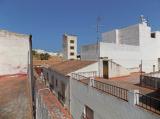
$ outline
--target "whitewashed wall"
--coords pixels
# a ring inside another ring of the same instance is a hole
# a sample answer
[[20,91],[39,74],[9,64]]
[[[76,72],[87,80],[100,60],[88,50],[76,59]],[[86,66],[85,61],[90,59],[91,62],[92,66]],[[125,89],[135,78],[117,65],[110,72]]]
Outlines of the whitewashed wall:
[[134,25],[127,27],[119,29],[118,29],[111,31],[102,33],[102,41],[108,43],[123,44],[129,45],[133,45],[138,46],[139,44],[139,24],[135,24],[137,25]]
[[159,115],[157,115],[139,108],[138,107],[127,102],[119,99],[108,94],[103,93],[91,87],[81,83],[76,80],[72,79],[71,82],[71,113],[74,119],[81,119],[82,114],[84,111],[84,109],[85,105],[86,105],[91,108],[94,112],[94,119],[158,119],[160,118]]
[[[141,63],[141,59],[142,61],[142,70],[148,73],[153,71],[153,65],[155,65],[155,71],[158,71],[158,58],[160,58],[160,32],[158,31],[154,32],[156,33],[156,38],[151,38],[151,27],[149,27],[145,24],[135,24],[137,25],[130,26],[122,29],[104,33],[103,34],[102,36],[104,36],[102,40],[102,41],[104,41],[99,43],[99,48],[98,57],[108,57],[108,59],[111,59],[118,64],[122,65],[125,68],[138,68]],[[82,47],[81,52],[82,60],[97,60],[97,53],[93,52],[97,49],[93,46],[95,45],[88,45]],[[112,44],[109,42],[113,40]],[[115,37],[116,39],[116,43],[114,43],[115,41]]]
[[130,68],[134,67],[139,66],[140,62],[140,50],[138,46],[122,45],[118,45],[110,43],[108,43],[100,42],[100,57],[108,57],[108,59],[111,59],[118,64],[119,64],[125,67],[126,68]]
[[[54,87],[53,91],[55,94],[57,98],[58,96],[58,92],[61,91],[62,87],[61,89],[61,83],[62,81],[65,85],[65,99],[64,106],[68,108],[69,110],[70,100],[70,88],[69,81],[70,77],[68,77],[59,73],[54,71],[55,70],[51,70],[47,68],[43,68],[43,73],[45,78],[47,79],[47,74],[48,72],[49,83],[52,84],[53,84],[53,79],[54,81]],[[56,85],[56,79],[58,83],[57,87]]]
[[0,63],[0,75],[14,74],[21,73],[27,73],[27,68],[29,60],[29,35],[25,35],[9,32],[4,30],[0,30]]
[[93,44],[91,45],[86,45],[81,47],[81,52],[80,53],[82,61],[83,60],[97,61],[99,57],[99,47],[98,49],[99,45],[97,44]]
[[[99,74],[99,62],[95,62],[95,63],[89,65],[76,71],[72,72],[73,73],[86,72],[92,72],[96,71],[97,73],[97,77]],[[71,76],[71,72],[69,75]],[[85,76],[88,77],[90,76]]]
[[108,32],[102,33],[102,41],[108,43],[117,43],[118,35],[118,30],[112,30],[114,31],[110,31]]

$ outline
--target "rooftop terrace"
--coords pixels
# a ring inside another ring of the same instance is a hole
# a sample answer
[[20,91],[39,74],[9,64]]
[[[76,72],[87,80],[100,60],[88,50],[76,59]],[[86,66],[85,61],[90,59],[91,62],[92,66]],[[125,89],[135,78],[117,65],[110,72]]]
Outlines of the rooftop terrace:
[[32,119],[32,113],[31,98],[29,92],[27,76],[25,75],[9,75],[7,76],[0,76],[0,119]]
[[134,90],[138,90],[140,92],[135,93],[136,96],[137,94],[136,105],[141,107],[147,110],[151,111],[155,113],[160,114],[160,95],[159,97],[160,92],[156,90],[154,90],[147,88],[139,86],[141,85],[136,85],[138,84],[140,79],[139,78],[139,74],[135,73],[128,76],[123,77],[119,77],[115,78],[107,79],[96,77],[91,77],[93,78],[86,77],[78,74],[74,74],[73,72],[72,77],[74,79],[75,79],[84,84],[92,87],[98,90],[103,93],[109,94],[123,100],[128,102],[128,96],[129,92]]

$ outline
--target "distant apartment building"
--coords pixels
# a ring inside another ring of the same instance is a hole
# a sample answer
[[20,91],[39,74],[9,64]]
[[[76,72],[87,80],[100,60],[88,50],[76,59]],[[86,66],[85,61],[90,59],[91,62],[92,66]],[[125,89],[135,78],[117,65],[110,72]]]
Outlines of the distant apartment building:
[[65,60],[73,59],[77,59],[77,36],[73,35],[64,34],[63,37],[63,56]]
[[108,58],[108,60],[111,60],[132,72],[131,70],[134,69],[133,72],[137,70],[138,71],[142,70],[145,72],[149,72],[156,71],[160,70],[160,52],[159,54],[160,48],[160,31],[156,31],[152,32],[150,27],[143,19],[141,23],[126,27],[125,28],[117,29],[107,32],[102,33],[102,40],[97,44],[90,45],[86,45],[81,47],[81,59],[84,60],[97,60],[105,58]]
[[32,39],[31,35],[21,34],[8,31],[4,30],[0,30],[0,81],[0,107],[1,105],[0,118],[3,119],[33,119],[33,109],[32,105],[33,103],[33,99],[32,94],[33,94],[32,90],[34,85],[33,86],[32,69]]

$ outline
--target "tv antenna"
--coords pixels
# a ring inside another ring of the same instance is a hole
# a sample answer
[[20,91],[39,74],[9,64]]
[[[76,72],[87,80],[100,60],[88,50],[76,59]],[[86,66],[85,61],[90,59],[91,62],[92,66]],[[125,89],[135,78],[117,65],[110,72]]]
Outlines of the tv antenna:
[[99,15],[96,20],[96,26],[97,38],[97,42],[101,41],[100,40],[100,36],[101,34],[100,35],[101,31],[100,33],[100,27],[104,26],[100,24],[102,19]]

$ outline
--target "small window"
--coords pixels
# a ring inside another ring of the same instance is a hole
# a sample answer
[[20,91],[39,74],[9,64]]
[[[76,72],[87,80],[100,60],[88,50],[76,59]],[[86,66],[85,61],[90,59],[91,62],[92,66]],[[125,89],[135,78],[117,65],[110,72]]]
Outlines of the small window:
[[74,46],[70,46],[70,49],[74,49]]
[[151,33],[151,38],[156,38],[156,34],[155,33]]
[[70,43],[74,43],[74,40],[70,40]]
[[85,106],[85,114],[86,112],[85,118],[88,119],[94,119],[94,111],[90,108],[87,106]]
[[75,54],[72,52],[69,54],[72,56]]

